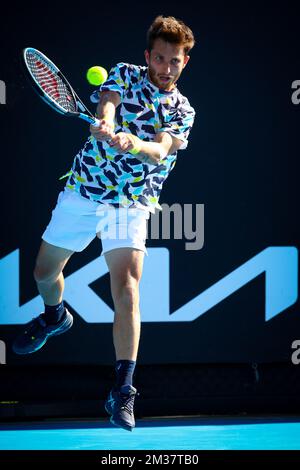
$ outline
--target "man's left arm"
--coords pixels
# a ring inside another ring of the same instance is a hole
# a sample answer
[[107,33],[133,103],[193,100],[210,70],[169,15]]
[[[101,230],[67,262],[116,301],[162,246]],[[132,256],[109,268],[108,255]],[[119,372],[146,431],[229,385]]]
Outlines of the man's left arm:
[[124,151],[132,153],[139,160],[144,163],[148,163],[154,165],[159,165],[166,156],[174,153],[182,146],[182,141],[166,132],[161,132],[157,133],[153,141],[144,141],[133,135],[121,132],[116,134],[109,144],[113,147],[120,151]]

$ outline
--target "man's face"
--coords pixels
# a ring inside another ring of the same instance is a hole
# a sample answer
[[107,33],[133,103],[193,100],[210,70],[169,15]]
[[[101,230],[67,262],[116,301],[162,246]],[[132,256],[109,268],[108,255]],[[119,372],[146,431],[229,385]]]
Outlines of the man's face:
[[145,53],[145,57],[148,67],[149,77],[153,84],[163,90],[170,91],[174,88],[174,84],[179,78],[190,57],[185,55],[183,46],[179,46],[165,41],[161,39],[156,39],[150,54],[146,49]]

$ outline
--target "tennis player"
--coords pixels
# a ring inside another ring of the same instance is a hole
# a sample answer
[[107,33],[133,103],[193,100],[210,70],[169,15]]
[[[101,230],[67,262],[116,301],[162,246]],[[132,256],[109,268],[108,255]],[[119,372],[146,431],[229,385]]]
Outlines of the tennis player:
[[[64,283],[63,270],[73,253],[83,251],[97,235],[102,240],[102,253],[109,269],[112,295],[115,312],[113,328],[113,337],[116,359],[116,381],[105,403],[106,410],[111,416],[111,423],[130,431],[135,427],[134,402],[137,392],[133,384],[133,376],[136,364],[140,335],[139,284],[142,274],[144,256],[147,252],[145,245],[147,230],[147,221],[156,208],[160,208],[158,201],[163,184],[176,163],[177,151],[187,148],[189,134],[194,121],[195,113],[188,100],[178,91],[177,82],[189,60],[189,53],[195,43],[192,31],[180,20],[170,17],[157,16],[148,31],[145,55],[147,66],[138,66],[126,63],[119,63],[112,68],[106,81],[91,97],[92,102],[97,103],[97,116],[100,120],[100,127],[90,127],[90,136],[76,156],[64,189],[59,195],[50,221],[43,234],[34,272],[38,290],[45,304],[44,312],[27,324],[24,331],[14,340],[13,349],[17,354],[28,354],[39,350],[50,337],[64,333],[72,326],[73,318],[63,302]],[[101,323],[101,311],[98,319]]]

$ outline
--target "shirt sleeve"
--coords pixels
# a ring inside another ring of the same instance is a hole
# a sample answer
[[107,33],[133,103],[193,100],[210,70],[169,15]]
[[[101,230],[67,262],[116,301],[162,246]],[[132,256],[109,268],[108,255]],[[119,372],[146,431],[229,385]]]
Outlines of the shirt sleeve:
[[94,92],[90,97],[91,101],[94,103],[99,103],[99,93],[103,91],[114,91],[120,94],[122,100],[123,99],[125,92],[128,88],[130,79],[129,74],[129,64],[123,63],[119,63],[111,69],[108,76],[107,80],[101,85],[99,89]]
[[180,150],[186,149],[188,144],[188,138],[195,119],[195,110],[189,104],[188,99],[178,107],[176,111],[167,122],[164,122],[163,125],[159,130],[159,132],[166,132],[182,141],[182,145],[180,146]]

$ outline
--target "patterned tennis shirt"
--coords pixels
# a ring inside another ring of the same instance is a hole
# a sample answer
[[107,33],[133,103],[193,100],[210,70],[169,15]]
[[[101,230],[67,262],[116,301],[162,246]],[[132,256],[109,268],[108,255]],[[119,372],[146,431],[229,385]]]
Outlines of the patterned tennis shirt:
[[[130,153],[119,153],[105,142],[101,142],[90,136],[83,147],[75,157],[69,178],[66,183],[67,188],[78,192],[84,197],[97,202],[118,207],[140,208],[155,212],[155,208],[160,209],[159,201],[162,185],[175,165],[177,156],[177,152],[167,156],[161,160],[160,164],[143,163]],[[124,63],[118,63],[110,72],[106,81],[100,88],[91,95],[91,101],[96,104],[99,100],[99,91],[114,91],[120,93],[121,103],[116,109],[115,122],[115,132],[125,132],[133,134],[145,141],[152,141],[158,132],[166,132],[182,141],[181,149],[186,149],[188,142],[188,137],[195,118],[195,111],[190,105],[188,99],[181,94],[176,87],[170,92],[159,89],[148,78],[148,67]]]

